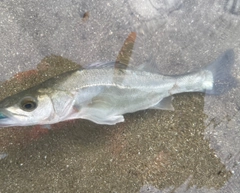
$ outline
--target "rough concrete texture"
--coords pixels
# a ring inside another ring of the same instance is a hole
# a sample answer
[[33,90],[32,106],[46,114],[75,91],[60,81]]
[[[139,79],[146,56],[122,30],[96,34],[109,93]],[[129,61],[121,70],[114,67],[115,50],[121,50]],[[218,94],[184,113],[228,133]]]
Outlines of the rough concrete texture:
[[[197,93],[176,95],[173,101],[175,111],[166,111],[148,110],[125,115],[125,122],[112,126],[97,125],[85,120],[69,121],[53,125],[51,130],[35,126],[0,129],[0,192],[139,192],[143,193],[182,192],[212,193],[229,192],[240,192],[240,153],[239,108],[240,91],[238,82],[234,88],[219,96],[209,96]],[[144,64],[150,65],[163,74],[178,74],[188,72],[207,65],[228,48],[235,49],[235,63],[232,70],[233,75],[238,81],[240,68],[239,64],[240,44],[240,0],[227,0],[197,1],[179,0],[163,1],[159,0],[139,1],[130,0],[94,1],[71,0],[41,1],[4,1],[0,2],[0,63],[2,87],[0,95],[1,99],[35,85],[63,72],[101,61],[115,61],[126,38],[130,32],[135,31],[137,35],[130,63],[133,66]]]

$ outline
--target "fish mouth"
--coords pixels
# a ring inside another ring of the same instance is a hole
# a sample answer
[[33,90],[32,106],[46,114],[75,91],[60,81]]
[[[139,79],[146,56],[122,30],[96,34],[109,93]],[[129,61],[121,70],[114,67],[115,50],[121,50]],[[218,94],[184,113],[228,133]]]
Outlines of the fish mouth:
[[8,116],[4,115],[6,114],[0,113],[0,120],[8,118]]
[[14,126],[14,122],[15,122],[12,118],[12,117],[8,111],[4,109],[0,109],[0,127],[5,127]]

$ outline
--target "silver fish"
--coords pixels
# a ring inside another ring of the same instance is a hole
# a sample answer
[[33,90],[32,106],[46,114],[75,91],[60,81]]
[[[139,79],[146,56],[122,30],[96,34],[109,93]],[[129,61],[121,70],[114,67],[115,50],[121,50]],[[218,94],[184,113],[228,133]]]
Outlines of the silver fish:
[[214,62],[208,66],[198,71],[182,75],[172,76],[166,76],[151,72],[137,69],[133,69],[124,65],[112,63],[108,63],[90,66],[90,67],[69,72],[63,74],[48,80],[35,87],[29,89],[7,98],[0,102],[0,127],[36,125],[51,124],[67,120],[76,119],[86,119],[94,122],[98,124],[105,124],[112,125],[124,121],[123,114],[134,112],[145,109],[160,109],[173,110],[169,96],[179,93],[188,92],[205,92],[211,94],[218,94],[224,92],[233,85],[234,79],[229,72],[234,62],[234,54],[233,50],[227,50]]

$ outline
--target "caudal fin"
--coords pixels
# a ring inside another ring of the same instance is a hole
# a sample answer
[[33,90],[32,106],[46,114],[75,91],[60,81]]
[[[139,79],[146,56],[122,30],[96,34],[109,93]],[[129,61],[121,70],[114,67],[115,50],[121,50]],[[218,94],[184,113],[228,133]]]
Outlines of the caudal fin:
[[206,70],[208,70],[212,72],[214,81],[212,90],[207,90],[206,93],[211,94],[220,94],[225,92],[231,88],[236,84],[236,80],[235,79],[231,74],[231,67],[233,66],[234,62],[234,51],[231,49],[230,49],[226,51],[220,56],[210,65],[206,67]]

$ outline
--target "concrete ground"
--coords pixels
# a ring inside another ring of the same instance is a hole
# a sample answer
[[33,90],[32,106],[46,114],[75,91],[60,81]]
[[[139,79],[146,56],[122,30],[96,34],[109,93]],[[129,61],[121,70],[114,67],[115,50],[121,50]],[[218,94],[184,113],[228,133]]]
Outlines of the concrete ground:
[[[240,91],[238,81],[233,88],[221,95],[206,95],[198,93],[177,94],[172,101],[176,111],[147,110],[125,115],[125,122],[112,126],[98,125],[86,120],[69,121],[53,125],[51,130],[37,126],[6,128],[0,130],[0,192],[126,192],[157,193],[168,192],[209,193],[240,192],[240,138],[239,121]],[[64,1],[2,0],[0,4],[0,79],[2,83],[0,97],[2,99],[66,71],[102,61],[115,61],[126,37],[133,31],[137,34],[130,65],[135,66],[143,64],[152,66],[162,74],[182,74],[206,66],[227,49],[233,49],[235,53],[235,61],[232,71],[233,76],[239,81],[240,63],[240,0],[226,0],[198,1],[176,0],[167,1],[155,0],[114,0],[90,1],[74,0]]]

